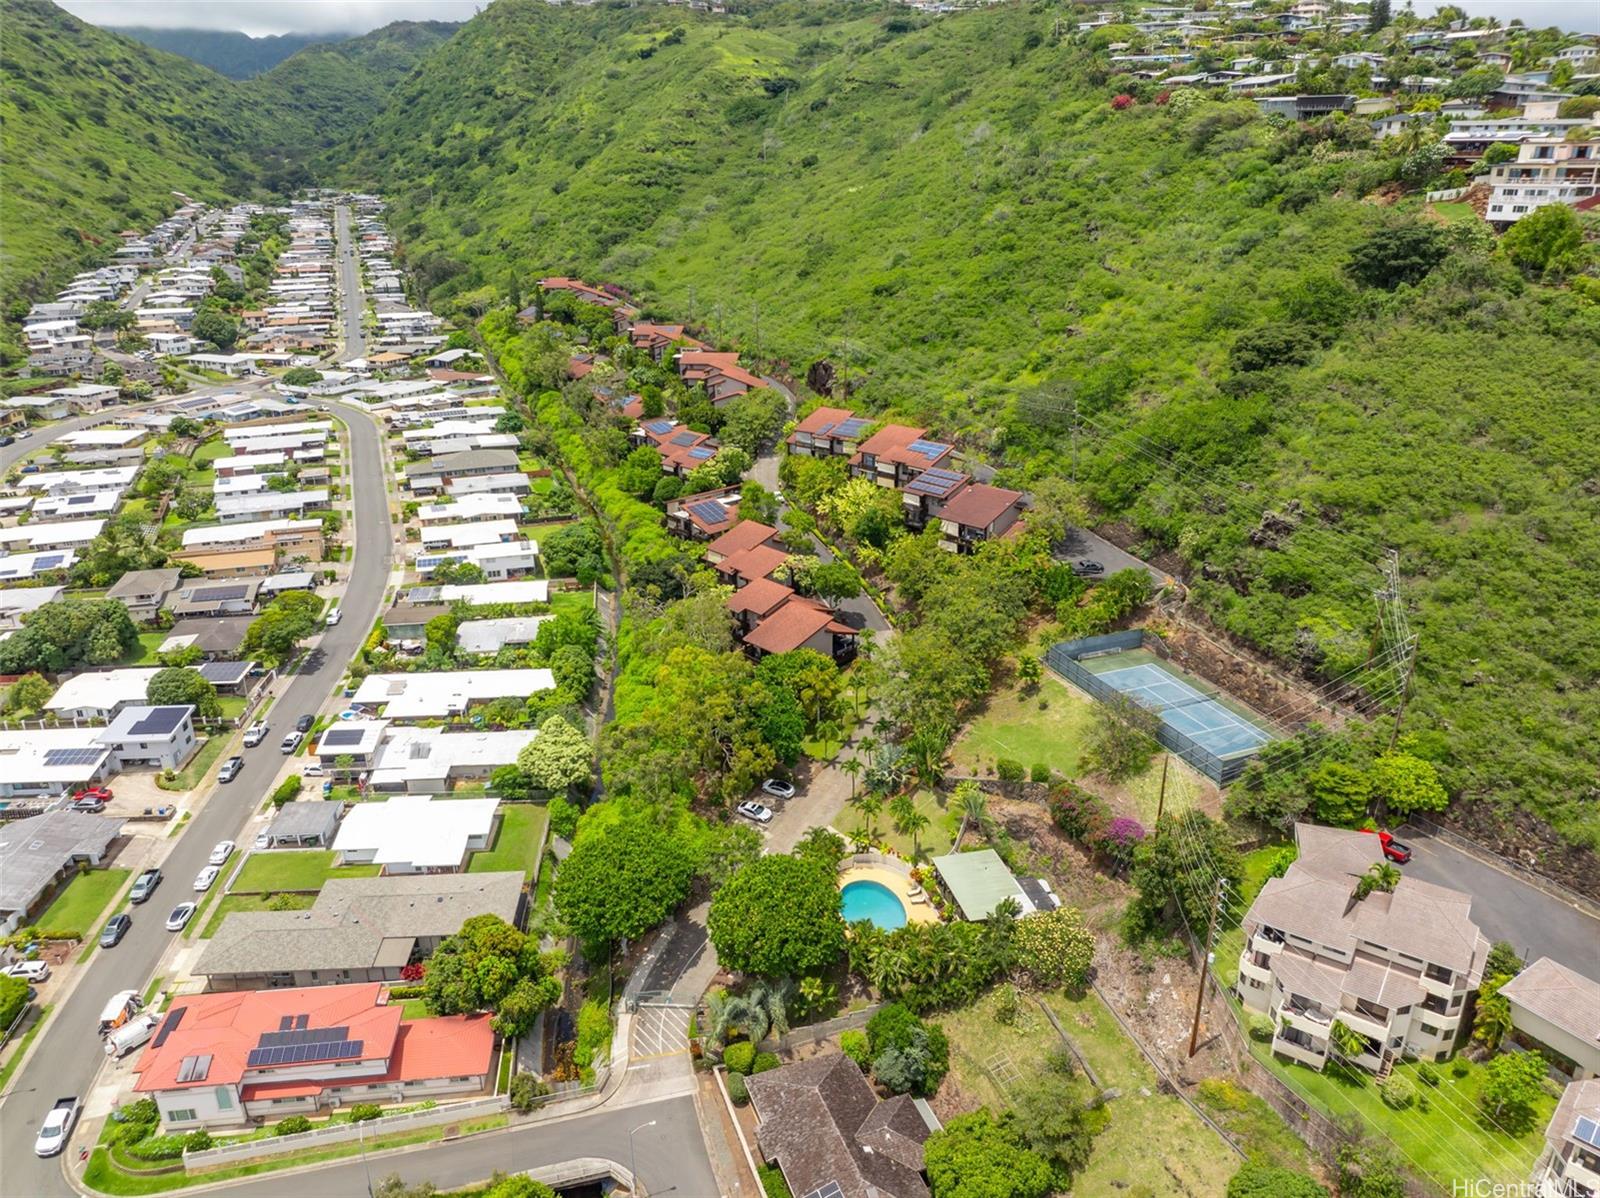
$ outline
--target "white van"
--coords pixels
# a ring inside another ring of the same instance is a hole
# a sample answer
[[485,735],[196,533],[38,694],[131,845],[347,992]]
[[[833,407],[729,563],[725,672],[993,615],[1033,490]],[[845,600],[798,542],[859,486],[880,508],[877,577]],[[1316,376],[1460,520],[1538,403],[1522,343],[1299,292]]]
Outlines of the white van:
[[115,1058],[120,1058],[149,1040],[161,1021],[161,1016],[151,1013],[142,1013],[116,1029],[105,1039],[104,1050],[106,1055]]

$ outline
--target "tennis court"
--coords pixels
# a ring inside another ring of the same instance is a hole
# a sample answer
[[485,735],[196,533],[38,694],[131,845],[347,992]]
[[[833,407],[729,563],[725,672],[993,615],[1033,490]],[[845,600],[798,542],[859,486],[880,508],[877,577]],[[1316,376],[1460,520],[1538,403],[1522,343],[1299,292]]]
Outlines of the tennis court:
[[1220,759],[1225,759],[1255,752],[1275,738],[1271,733],[1227,707],[1218,699],[1202,692],[1162,665],[1148,662],[1093,672],[1097,679],[1126,695],[1141,706],[1157,714],[1162,721]]

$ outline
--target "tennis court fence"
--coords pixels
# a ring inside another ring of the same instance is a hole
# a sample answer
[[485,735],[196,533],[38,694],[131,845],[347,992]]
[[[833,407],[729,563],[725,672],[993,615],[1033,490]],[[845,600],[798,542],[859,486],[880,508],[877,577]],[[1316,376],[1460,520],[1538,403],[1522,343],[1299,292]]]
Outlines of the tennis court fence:
[[[1081,664],[1082,659],[1108,653],[1128,651],[1149,647],[1161,657],[1166,655],[1139,628],[1055,644],[1046,651],[1044,661],[1051,669],[1098,700],[1111,703],[1127,698],[1126,692],[1105,682]],[[1237,778],[1249,763],[1249,755],[1222,759],[1168,722],[1160,721],[1155,736],[1163,747],[1219,784],[1226,784]]]

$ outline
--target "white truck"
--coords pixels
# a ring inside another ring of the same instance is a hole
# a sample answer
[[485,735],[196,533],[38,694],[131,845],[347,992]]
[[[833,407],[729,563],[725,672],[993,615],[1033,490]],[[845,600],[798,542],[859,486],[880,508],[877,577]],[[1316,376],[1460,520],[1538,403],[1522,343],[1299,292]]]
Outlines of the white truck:
[[149,1040],[161,1021],[161,1016],[148,1012],[137,1015],[110,1033],[105,1039],[104,1050],[107,1056],[118,1059]]
[[57,1099],[44,1121],[36,1138],[35,1150],[38,1157],[49,1157],[59,1154],[65,1147],[81,1110],[80,1100],[76,1095]]

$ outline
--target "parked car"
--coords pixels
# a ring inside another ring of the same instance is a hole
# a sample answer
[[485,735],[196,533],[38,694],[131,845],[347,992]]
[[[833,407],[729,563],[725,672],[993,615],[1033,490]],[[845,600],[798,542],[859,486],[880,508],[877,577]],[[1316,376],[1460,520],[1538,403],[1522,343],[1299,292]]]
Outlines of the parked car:
[[140,904],[148,900],[159,885],[162,878],[160,870],[153,868],[144,871],[137,877],[130,892],[130,901],[135,904]]
[[35,960],[16,962],[5,967],[0,973],[7,977],[22,978],[32,983],[43,982],[50,976],[50,968],[47,962]]
[[235,842],[231,840],[224,840],[215,845],[207,860],[209,864],[219,866],[224,865],[236,848]]
[[134,1017],[107,1036],[104,1042],[105,1055],[115,1058],[120,1058],[148,1041],[161,1023],[161,1015],[147,1012]]
[[57,1099],[42,1123],[36,1138],[35,1151],[39,1157],[50,1157],[59,1154],[65,1147],[81,1110],[80,1100],[76,1095]]
[[1390,833],[1383,831],[1374,832],[1369,829],[1363,829],[1370,834],[1378,835],[1384,856],[1391,861],[1402,865],[1408,863],[1412,857],[1412,849],[1407,845],[1395,839]]
[[219,769],[218,782],[224,784],[229,783],[237,777],[243,766],[245,760],[240,756],[235,755],[225,760]]
[[334,626],[341,622],[342,616],[342,610],[337,604],[328,612],[325,622],[327,626]]
[[285,754],[291,754],[298,747],[304,735],[299,731],[292,731],[285,735],[280,743],[280,751]]
[[294,727],[296,731],[302,734],[309,732],[313,726],[314,722],[314,717],[310,714],[304,714],[296,720]]
[[99,814],[105,810],[105,802],[98,799],[78,799],[69,804],[69,810],[78,813]]
[[324,772],[323,766],[319,763],[315,762],[311,762],[301,769],[302,776],[309,777],[322,776]]
[[103,805],[113,799],[114,795],[110,789],[102,787],[96,787],[75,792],[73,796],[74,802],[89,801],[99,802]]
[[166,930],[175,932],[183,930],[197,910],[197,903],[186,901],[175,907],[169,915],[165,924]]
[[202,869],[196,877],[192,888],[198,892],[208,891],[220,874],[219,866],[209,865]]
[[755,822],[762,824],[769,823],[773,817],[772,811],[761,804],[753,801],[747,801],[740,803],[737,809],[739,814]]
[[789,799],[795,796],[796,791],[794,786],[790,783],[779,779],[769,778],[762,783],[761,790],[767,794],[780,799]]
[[268,726],[265,722],[257,721],[244,733],[243,740],[244,747],[254,747],[260,744],[265,738],[269,730]]
[[131,926],[131,916],[126,913],[120,913],[113,916],[108,922],[103,930],[99,940],[100,947],[108,949],[116,946],[127,933]]
[[1105,569],[1104,565],[1091,559],[1082,559],[1073,564],[1074,572],[1080,575],[1096,575],[1103,574]]
[[253,844],[254,850],[266,850],[272,848],[272,839],[269,832],[261,832],[255,838]]
[[14,443],[16,439],[15,437],[9,434],[0,435],[0,446],[8,446]]

